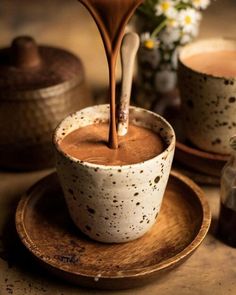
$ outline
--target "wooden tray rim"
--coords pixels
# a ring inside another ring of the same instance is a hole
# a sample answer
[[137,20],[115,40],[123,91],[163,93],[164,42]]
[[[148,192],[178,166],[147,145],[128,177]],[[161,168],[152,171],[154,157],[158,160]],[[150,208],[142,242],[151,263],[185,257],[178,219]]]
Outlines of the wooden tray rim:
[[[138,277],[154,274],[165,269],[170,268],[191,254],[201,244],[207,233],[211,222],[211,214],[209,205],[204,193],[200,187],[187,177],[176,171],[172,170],[169,176],[180,180],[185,185],[189,187],[194,192],[196,197],[200,203],[202,208],[202,223],[198,232],[192,242],[176,255],[160,263],[146,267],[123,271],[119,269],[115,274],[105,275],[100,270],[99,279],[114,279]],[[96,277],[96,275],[84,271],[72,271],[66,267],[59,267],[52,262],[48,258],[41,255],[37,246],[30,238],[24,225],[24,217],[25,209],[27,209],[27,205],[32,196],[32,192],[39,188],[41,184],[50,179],[55,172],[44,177],[33,185],[22,197],[18,204],[15,216],[15,223],[17,232],[22,242],[31,253],[34,256],[41,262],[54,269],[72,275],[83,278],[83,277],[92,278]]]
[[225,154],[220,154],[212,153],[205,151],[192,147],[189,146],[179,141],[176,141],[176,149],[177,149],[183,152],[192,156],[196,156],[209,160],[226,162],[229,158],[229,155]]

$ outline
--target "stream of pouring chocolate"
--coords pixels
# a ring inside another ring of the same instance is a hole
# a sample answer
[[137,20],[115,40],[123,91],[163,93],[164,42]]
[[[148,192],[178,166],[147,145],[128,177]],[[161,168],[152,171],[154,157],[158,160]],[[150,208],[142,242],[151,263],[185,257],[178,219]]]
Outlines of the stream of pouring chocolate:
[[126,25],[133,14],[135,10],[144,0],[79,0],[89,11],[94,19],[101,34],[106,53],[108,63],[109,71],[109,85],[110,107],[109,139],[109,147],[112,149],[118,149],[118,143],[116,121],[116,100],[115,93],[116,89],[115,72],[117,58],[120,48],[122,39],[124,34],[124,30]]

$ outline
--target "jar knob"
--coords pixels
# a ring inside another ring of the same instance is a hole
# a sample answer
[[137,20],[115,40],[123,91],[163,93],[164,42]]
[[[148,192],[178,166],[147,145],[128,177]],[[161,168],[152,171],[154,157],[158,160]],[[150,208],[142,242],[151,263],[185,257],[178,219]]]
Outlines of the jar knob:
[[28,36],[21,36],[16,38],[12,41],[11,48],[11,56],[14,66],[25,69],[30,68],[32,68],[38,66],[41,62],[41,60],[39,52],[38,47],[34,39]]

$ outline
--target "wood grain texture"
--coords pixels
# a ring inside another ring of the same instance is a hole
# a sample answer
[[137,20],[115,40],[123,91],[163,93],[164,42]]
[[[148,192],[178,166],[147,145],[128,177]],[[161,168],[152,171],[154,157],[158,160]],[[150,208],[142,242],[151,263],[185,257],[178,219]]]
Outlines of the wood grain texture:
[[182,142],[178,141],[176,143],[176,148],[175,159],[179,162],[190,168],[207,175],[214,176],[220,178],[222,168],[226,163],[226,162],[229,158],[229,156],[227,156],[206,152],[198,149],[194,147],[190,144],[186,142]]
[[79,232],[70,220],[58,182],[56,174],[52,174],[39,182],[29,190],[19,203],[16,215],[16,227],[21,240],[31,253],[52,272],[74,283],[95,288],[116,289],[128,288],[144,284],[155,278],[182,262],[198,247],[207,233],[210,223],[210,210],[203,193],[194,183],[176,172],[172,172],[168,185],[160,215],[154,227],[145,235],[141,238],[125,244],[105,244],[92,241]]
[[220,178],[215,176],[213,176],[198,172],[195,170],[178,163],[178,162],[175,161],[173,168],[177,171],[183,174],[188,177],[199,185],[208,185],[219,186],[220,184]]
[[[206,238],[191,258],[174,271],[171,272],[161,280],[155,280],[150,284],[134,289],[118,291],[99,291],[82,288],[65,283],[59,279],[54,279],[45,271],[31,267],[32,263],[27,252],[21,252],[21,244],[13,239],[9,240],[13,250],[5,245],[5,239],[13,235],[11,230],[5,228],[12,219],[15,205],[22,193],[37,180],[47,173],[47,171],[28,173],[14,173],[0,172],[0,286],[0,295],[7,295],[11,294],[18,295],[50,295],[55,294],[62,295],[135,295],[172,295],[176,294],[187,295],[236,295],[235,275],[236,271],[236,251],[222,243],[215,237],[216,226],[218,215],[219,187],[205,186],[203,188],[210,204],[213,215],[213,225]],[[77,1],[49,0],[36,1],[22,0],[20,6],[16,0],[1,0],[0,11],[1,16],[0,43],[5,46],[15,36],[21,34],[28,34],[32,35],[45,44],[52,44],[60,47],[62,43],[66,47],[81,56],[87,70],[89,81],[96,93],[107,84],[107,71],[104,52],[96,27],[85,9],[79,5]],[[210,7],[204,13],[199,37],[204,37],[224,35],[234,37],[236,26],[235,18],[236,4],[235,0],[226,0],[222,1],[212,1]],[[81,27],[81,21],[90,33],[84,31]],[[21,264],[16,261],[22,260]],[[57,13],[54,12],[57,6]]]

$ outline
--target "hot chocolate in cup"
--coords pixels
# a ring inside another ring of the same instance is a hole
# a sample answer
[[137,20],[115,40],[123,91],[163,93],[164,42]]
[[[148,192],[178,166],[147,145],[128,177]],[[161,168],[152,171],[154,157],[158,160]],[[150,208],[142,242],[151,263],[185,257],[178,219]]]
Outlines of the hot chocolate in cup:
[[187,138],[196,146],[201,149],[207,151],[222,154],[229,154],[230,152],[228,143],[230,138],[235,135],[236,129],[236,40],[219,38],[217,39],[207,39],[194,42],[184,47],[181,51],[179,58],[178,80],[181,98],[183,124]]
[[53,140],[56,152],[56,168],[63,191],[70,215],[76,226],[85,234],[91,238],[98,241],[110,243],[118,243],[130,241],[138,238],[145,234],[152,226],[156,222],[169,176],[173,158],[175,146],[175,134],[173,129],[169,123],[159,115],[143,109],[135,107],[130,107],[130,123],[137,126],[141,126],[150,129],[160,136],[165,144],[164,150],[150,159],[138,163],[125,165],[104,165],[87,162],[74,157],[63,151],[60,144],[65,137],[76,129],[101,122],[108,122],[109,118],[109,105],[98,105],[81,110],[63,120],[55,131]]

